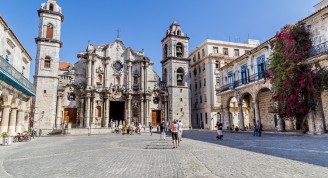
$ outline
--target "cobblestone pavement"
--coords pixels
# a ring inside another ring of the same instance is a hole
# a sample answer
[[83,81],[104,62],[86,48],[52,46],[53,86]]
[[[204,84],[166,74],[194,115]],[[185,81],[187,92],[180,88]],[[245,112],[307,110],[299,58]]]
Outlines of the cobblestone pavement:
[[0,146],[0,177],[279,177],[326,177],[328,173],[327,163],[328,157],[327,138],[316,138],[287,136],[263,135],[263,137],[253,137],[248,134],[234,134],[226,133],[223,141],[215,140],[214,132],[206,131],[185,131],[185,136],[178,149],[173,149],[170,140],[163,141],[159,140],[159,135],[148,136],[149,134],[125,136],[121,135],[83,136],[48,137],[36,139],[28,143],[18,143],[8,147]]

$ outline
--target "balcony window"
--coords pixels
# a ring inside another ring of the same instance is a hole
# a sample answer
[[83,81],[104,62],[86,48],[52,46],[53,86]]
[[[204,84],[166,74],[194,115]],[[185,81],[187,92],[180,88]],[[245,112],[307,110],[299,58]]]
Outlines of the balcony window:
[[264,78],[266,74],[266,66],[265,55],[262,55],[258,57],[257,60],[258,76],[259,79]]
[[230,89],[233,88],[234,84],[234,75],[232,71],[229,71],[228,74],[228,84]]
[[242,81],[241,79],[242,84],[244,84],[248,83],[248,77],[247,70],[248,72],[247,68],[247,64],[245,64],[241,66],[241,75]]

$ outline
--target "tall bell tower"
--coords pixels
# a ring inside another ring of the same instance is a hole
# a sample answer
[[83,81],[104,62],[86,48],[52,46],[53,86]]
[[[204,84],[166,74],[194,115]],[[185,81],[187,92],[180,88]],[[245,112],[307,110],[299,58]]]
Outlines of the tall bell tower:
[[47,0],[47,2],[42,4],[38,11],[39,19],[39,27],[38,36],[35,40],[37,47],[36,61],[35,72],[34,80],[36,88],[36,95],[33,102],[34,108],[33,113],[34,123],[34,127],[40,128],[45,130],[48,129],[53,129],[60,126],[55,124],[57,95],[58,77],[59,58],[60,48],[62,47],[62,43],[60,38],[61,32],[61,25],[64,19],[61,9],[58,5],[56,0]]
[[189,65],[190,59],[188,59],[188,49],[189,37],[183,33],[179,24],[175,20],[166,32],[166,36],[163,38],[162,43],[163,54],[161,64],[162,62],[162,77],[167,86],[169,96],[168,107],[168,119],[171,123],[174,120],[181,119],[185,129],[190,127],[190,105],[189,72]]

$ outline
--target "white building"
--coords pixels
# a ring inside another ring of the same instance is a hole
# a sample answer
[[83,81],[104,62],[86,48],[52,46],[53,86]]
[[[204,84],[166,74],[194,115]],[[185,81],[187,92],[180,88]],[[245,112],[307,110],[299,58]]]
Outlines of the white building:
[[208,39],[202,43],[195,49],[190,53],[189,58],[191,59],[190,64],[190,80],[191,98],[192,124],[193,128],[199,128],[214,129],[215,125],[221,118],[221,101],[220,96],[216,96],[215,92],[216,88],[220,88],[220,68],[226,64],[230,62],[236,58],[246,53],[261,43],[257,40],[248,40],[244,43],[240,43],[212,40]]
[[30,98],[35,95],[35,89],[33,85],[29,80],[30,70],[30,63],[32,59],[11,29],[9,27],[3,18],[0,15],[0,85],[0,133],[4,132],[8,132],[12,135],[18,132],[27,131],[30,121],[29,117],[30,111]]

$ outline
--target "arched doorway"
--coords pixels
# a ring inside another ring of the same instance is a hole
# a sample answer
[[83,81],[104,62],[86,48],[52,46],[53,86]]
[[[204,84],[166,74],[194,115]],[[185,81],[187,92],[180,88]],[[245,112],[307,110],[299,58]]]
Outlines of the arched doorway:
[[244,95],[243,93],[241,100],[242,98],[242,106],[244,122],[244,126],[245,130],[253,129],[253,128],[255,121],[255,112],[254,107],[252,103],[253,103],[253,98],[251,94],[249,93],[245,93]]
[[239,118],[239,113],[238,102],[236,98],[237,97],[232,97],[229,101],[229,105],[228,103],[229,109],[229,120],[230,125],[229,127],[233,129],[236,128],[237,125],[239,129],[239,123],[240,125]]

